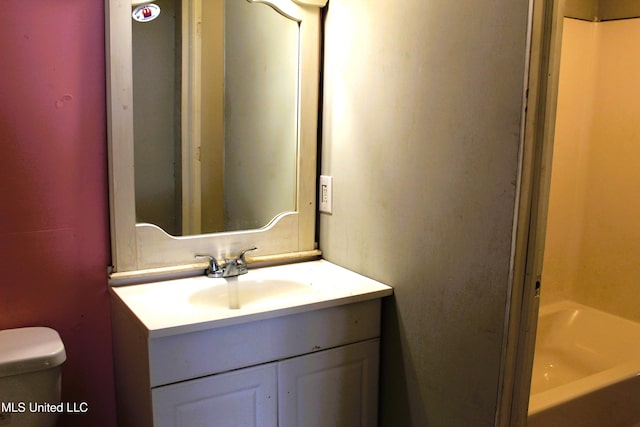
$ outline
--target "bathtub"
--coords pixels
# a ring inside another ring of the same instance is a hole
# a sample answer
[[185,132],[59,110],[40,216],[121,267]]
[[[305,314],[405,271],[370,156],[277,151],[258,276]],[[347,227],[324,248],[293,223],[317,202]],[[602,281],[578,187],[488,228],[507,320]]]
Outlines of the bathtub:
[[539,312],[527,427],[576,427],[580,426],[607,427],[640,427],[640,324],[570,301],[562,301],[541,307]]

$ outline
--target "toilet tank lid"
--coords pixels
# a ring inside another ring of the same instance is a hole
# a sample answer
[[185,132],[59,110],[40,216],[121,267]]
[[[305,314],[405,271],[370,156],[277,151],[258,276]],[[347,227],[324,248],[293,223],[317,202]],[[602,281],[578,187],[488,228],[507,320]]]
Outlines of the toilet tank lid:
[[61,339],[57,331],[46,327],[26,327],[0,331],[0,377],[4,377],[51,368],[61,365],[66,359],[66,353]]

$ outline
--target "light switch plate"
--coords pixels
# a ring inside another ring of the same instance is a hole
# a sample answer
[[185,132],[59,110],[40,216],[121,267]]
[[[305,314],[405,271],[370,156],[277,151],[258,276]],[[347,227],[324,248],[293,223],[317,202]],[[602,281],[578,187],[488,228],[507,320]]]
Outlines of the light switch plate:
[[325,213],[332,214],[332,176],[321,175],[319,181],[319,211]]

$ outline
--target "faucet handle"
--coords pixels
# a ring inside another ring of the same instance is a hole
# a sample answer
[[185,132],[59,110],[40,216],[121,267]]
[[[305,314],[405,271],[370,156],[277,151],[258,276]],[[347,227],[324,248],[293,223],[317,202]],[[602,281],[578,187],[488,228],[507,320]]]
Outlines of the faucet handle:
[[258,249],[257,247],[253,247],[242,251],[239,256],[238,258],[238,262],[241,264],[246,264],[245,254],[248,252],[253,251]]
[[215,278],[222,277],[224,271],[219,265],[216,260],[212,255],[204,254],[196,254],[195,257],[197,259],[205,258],[209,260],[209,265],[205,272],[208,277],[213,277]]

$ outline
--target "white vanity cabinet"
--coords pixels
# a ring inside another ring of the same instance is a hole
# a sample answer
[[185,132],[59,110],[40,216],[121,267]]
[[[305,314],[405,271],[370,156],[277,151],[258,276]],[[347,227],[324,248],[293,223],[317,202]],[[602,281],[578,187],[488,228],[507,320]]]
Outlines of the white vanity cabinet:
[[278,399],[279,427],[334,427],[373,426],[377,425],[378,374],[379,360],[379,340],[375,339],[289,359],[278,364]]
[[377,415],[377,387],[379,340],[375,339],[280,361],[155,388],[152,391],[154,427],[181,427],[204,426],[228,427],[243,426],[268,427],[338,427],[375,426]]
[[155,388],[152,391],[154,427],[163,427],[213,426],[228,427],[240,426],[273,427],[278,425],[277,398],[277,363],[257,366]]
[[258,298],[247,292],[238,310],[213,304],[200,306],[202,291],[208,296],[212,286],[219,286],[204,276],[123,287],[111,287],[112,317],[118,422],[119,427],[235,427],[239,426],[284,427],[372,427],[377,425],[377,412],[381,298],[393,294],[390,287],[324,261],[316,261],[294,265],[271,267],[248,272],[246,282],[239,281],[239,287],[261,280],[265,295],[277,285],[276,277],[304,277],[311,290],[300,293],[293,292]]

